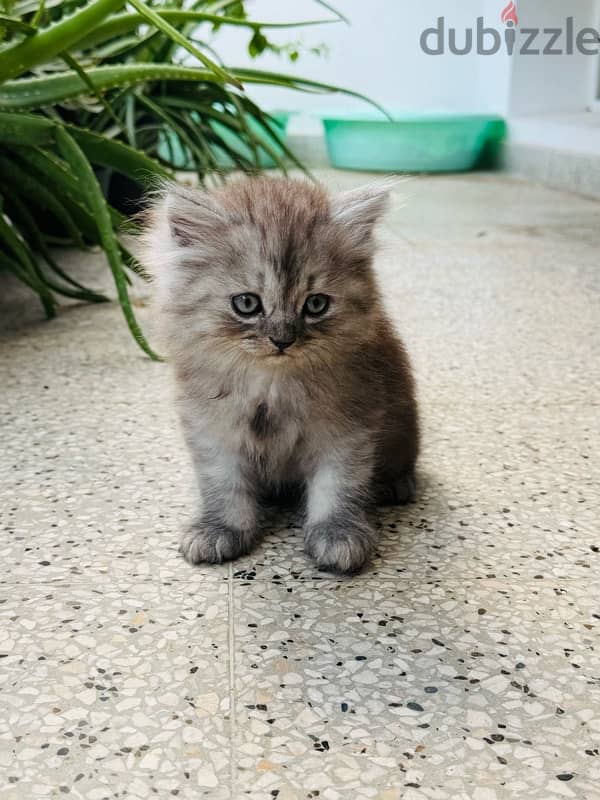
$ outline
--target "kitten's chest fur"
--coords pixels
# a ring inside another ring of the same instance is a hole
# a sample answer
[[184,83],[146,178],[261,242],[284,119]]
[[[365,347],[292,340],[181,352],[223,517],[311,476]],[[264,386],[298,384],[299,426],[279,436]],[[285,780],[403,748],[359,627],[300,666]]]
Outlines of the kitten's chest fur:
[[303,446],[306,440],[311,412],[311,401],[302,383],[286,374],[261,373],[239,378],[231,385],[227,396],[219,400],[211,415],[218,425],[221,437],[228,440],[250,460],[261,466],[266,473],[286,473],[295,469],[295,465],[301,460]]

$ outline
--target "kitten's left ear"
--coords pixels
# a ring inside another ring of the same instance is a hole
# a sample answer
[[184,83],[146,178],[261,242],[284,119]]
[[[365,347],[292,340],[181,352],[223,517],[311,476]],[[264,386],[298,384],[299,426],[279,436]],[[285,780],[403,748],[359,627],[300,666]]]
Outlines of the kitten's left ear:
[[388,180],[370,184],[360,188],[342,193],[333,198],[331,208],[331,215],[332,221],[347,226],[349,230],[359,227],[361,236],[369,235],[378,220],[385,212],[389,206],[390,191],[392,187],[392,182]]

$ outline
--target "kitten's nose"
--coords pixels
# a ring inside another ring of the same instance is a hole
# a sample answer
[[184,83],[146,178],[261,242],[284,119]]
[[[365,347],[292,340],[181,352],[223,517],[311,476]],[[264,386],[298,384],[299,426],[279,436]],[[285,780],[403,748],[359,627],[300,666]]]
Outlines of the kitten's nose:
[[295,342],[296,338],[295,334],[285,339],[276,339],[272,337],[268,337],[273,344],[279,351],[281,353]]

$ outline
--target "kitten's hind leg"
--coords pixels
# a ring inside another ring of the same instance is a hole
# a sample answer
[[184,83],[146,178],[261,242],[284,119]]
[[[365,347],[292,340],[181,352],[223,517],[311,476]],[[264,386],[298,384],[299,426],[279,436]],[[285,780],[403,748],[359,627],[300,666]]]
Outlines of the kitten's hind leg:
[[375,504],[379,506],[385,506],[402,505],[414,502],[416,498],[416,481],[414,469],[396,476],[383,475],[377,482],[375,489],[374,496]]

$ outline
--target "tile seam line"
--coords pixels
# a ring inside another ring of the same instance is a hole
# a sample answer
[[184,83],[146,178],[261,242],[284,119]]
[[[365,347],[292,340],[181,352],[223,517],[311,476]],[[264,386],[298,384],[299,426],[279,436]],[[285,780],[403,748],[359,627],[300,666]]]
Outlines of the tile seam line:
[[235,800],[236,796],[237,761],[236,741],[237,733],[236,701],[235,694],[235,640],[234,617],[234,590],[233,567],[231,561],[228,566],[228,640],[229,662],[229,695],[230,735],[229,752],[230,768],[229,772],[230,784],[230,800]]

